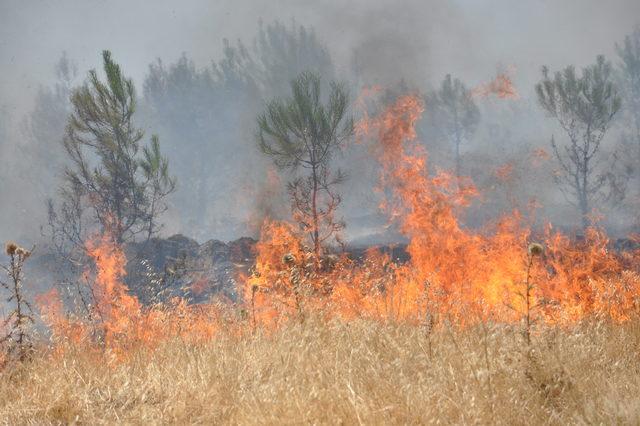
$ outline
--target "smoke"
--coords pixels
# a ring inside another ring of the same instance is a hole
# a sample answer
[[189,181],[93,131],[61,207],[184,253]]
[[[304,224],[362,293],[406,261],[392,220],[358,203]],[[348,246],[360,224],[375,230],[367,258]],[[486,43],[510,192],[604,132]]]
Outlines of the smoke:
[[[347,2],[336,0],[294,1],[253,0],[248,2],[195,0],[179,3],[169,0],[151,2],[124,0],[64,0],[53,2],[31,0],[19,2],[0,1],[0,150],[1,186],[0,239],[18,238],[27,243],[37,240],[45,215],[44,198],[55,195],[56,179],[35,185],[27,176],[39,179],[38,170],[54,168],[41,157],[36,165],[24,157],[29,140],[24,131],[24,119],[33,109],[40,87],[51,88],[56,84],[54,67],[64,50],[77,66],[80,81],[91,68],[100,68],[100,50],[109,48],[127,75],[133,78],[141,98],[150,64],[160,57],[166,65],[176,63],[183,53],[202,71],[223,58],[225,37],[233,44],[240,39],[250,47],[261,19],[266,25],[277,20],[288,26],[292,22],[314,29],[318,39],[329,48],[338,77],[349,81],[354,97],[363,85],[377,84],[391,87],[403,81],[406,87],[425,92],[436,86],[448,72],[473,87],[494,79],[497,68],[514,68],[513,81],[522,98],[518,105],[483,102],[483,122],[473,141],[463,149],[474,163],[468,172],[479,173],[486,182],[491,171],[510,158],[547,144],[555,128],[536,105],[532,87],[540,78],[540,66],[547,64],[553,71],[570,64],[580,67],[592,62],[600,52],[615,60],[614,46],[639,23],[640,3],[635,0],[584,0],[515,2],[510,0],[428,0],[358,0]],[[232,173],[225,159],[234,157],[233,164],[242,164],[242,156],[253,149],[254,115],[267,100],[259,99],[246,108],[234,99],[224,116],[228,120],[217,127],[219,134],[207,134],[207,141],[227,139],[228,144],[216,154],[221,164],[210,173]],[[231,202],[218,190],[208,212],[218,221],[198,231],[203,235],[231,237],[219,229],[253,216],[245,202]],[[259,162],[254,151],[248,176],[234,188],[220,175],[221,186],[237,199],[241,188],[254,192],[267,165]],[[346,186],[347,191],[362,194],[355,184],[375,173],[375,166],[363,164],[364,155],[349,156],[350,174],[362,176]],[[550,204],[549,211],[564,211],[566,204],[544,179],[536,185],[537,195]],[[176,219],[181,212],[175,209],[170,214],[170,231],[193,235],[198,223],[186,226]],[[345,217],[365,216],[359,198],[345,197]],[[161,141],[178,143],[177,139],[160,133]],[[421,134],[427,146],[434,145],[429,134]],[[148,133],[159,131],[146,121]],[[369,197],[369,207],[375,207],[375,197]],[[229,150],[233,145],[244,147],[236,152]],[[60,141],[50,140],[52,151]]]
[[175,60],[185,51],[201,67],[222,54],[222,38],[249,40],[255,33],[258,21],[270,22],[277,19],[287,23],[293,19],[306,26],[314,27],[344,71],[352,67],[354,51],[372,79],[394,78],[398,73],[413,82],[436,81],[448,72],[474,83],[490,78],[497,64],[515,64],[530,83],[538,77],[539,68],[543,63],[555,67],[568,64],[585,65],[599,53],[613,54],[613,42],[620,40],[637,24],[640,4],[632,0],[618,0],[605,3],[595,0],[516,2],[505,0],[472,1],[468,0],[351,1],[348,5],[338,0],[305,1],[283,0],[279,1],[257,0],[244,2],[195,0],[179,5],[170,0],[157,1],[151,6],[145,1],[62,0],[54,3],[31,0],[22,2],[1,2],[0,7],[0,65],[4,72],[0,85],[2,103],[25,110],[39,85],[53,82],[51,70],[63,50],[76,61],[82,74],[98,65],[99,51],[108,47],[114,52],[138,84],[142,82],[149,63],[159,57],[168,61]]

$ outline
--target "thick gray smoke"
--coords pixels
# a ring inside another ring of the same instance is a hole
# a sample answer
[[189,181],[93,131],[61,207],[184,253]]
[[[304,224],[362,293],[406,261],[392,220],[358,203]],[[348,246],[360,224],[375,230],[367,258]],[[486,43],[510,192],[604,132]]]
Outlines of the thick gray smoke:
[[[69,109],[64,103],[69,89],[83,81],[89,69],[100,68],[101,51],[108,48],[136,85],[140,102],[139,122],[148,134],[157,133],[179,179],[178,192],[166,217],[166,233],[181,232],[200,239],[217,238],[229,239],[253,231],[260,214],[284,214],[280,197],[269,184],[269,163],[255,150],[255,118],[270,96],[286,96],[279,84],[308,66],[348,82],[354,98],[363,85],[377,84],[397,90],[400,86],[425,93],[438,86],[448,72],[474,87],[492,79],[498,70],[509,70],[521,98],[517,101],[480,100],[482,120],[474,139],[463,147],[466,170],[486,193],[470,223],[478,223],[508,208],[515,195],[521,201],[534,197],[545,206],[542,215],[566,226],[574,226],[572,211],[551,182],[552,160],[532,169],[531,151],[542,146],[548,150],[551,134],[560,135],[552,120],[544,115],[535,100],[533,88],[545,63],[554,71],[572,63],[579,67],[592,63],[599,53],[616,62],[614,45],[640,23],[640,3],[636,0],[584,0],[515,2],[510,0],[406,0],[231,1],[134,1],[64,0],[55,2],[0,0],[0,240],[15,238],[27,244],[41,239],[39,227],[46,223],[45,199],[55,196],[64,169],[59,137],[61,121]],[[300,25],[314,35],[316,45],[326,47],[328,62],[320,52],[275,74],[282,80],[249,82],[226,68],[229,50],[244,45],[254,61],[260,62],[260,53],[277,60],[278,53],[260,46],[260,28],[267,32],[276,22],[295,35]],[[376,212],[377,197],[371,194],[376,168],[366,161],[366,153],[357,150],[342,159],[353,179],[346,184],[343,214],[351,223],[351,238],[361,237],[357,221],[365,223]],[[450,147],[438,145],[424,125],[420,133],[433,161],[432,167],[451,168]],[[494,177],[493,171],[511,161],[519,172],[513,187],[505,188]],[[623,229],[628,217],[619,210],[611,211],[609,227]],[[193,77],[199,81],[194,92],[182,91],[173,84]],[[63,52],[78,72],[61,75],[60,60]],[[205,185],[190,181],[191,171],[209,176]],[[612,151],[617,139],[616,130],[607,137]],[[159,79],[153,90],[153,68]]]

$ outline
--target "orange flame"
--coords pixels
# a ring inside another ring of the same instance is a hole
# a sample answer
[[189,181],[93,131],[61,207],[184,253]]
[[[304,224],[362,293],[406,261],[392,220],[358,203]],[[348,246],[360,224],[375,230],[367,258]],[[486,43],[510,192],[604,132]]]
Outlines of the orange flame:
[[222,321],[222,311],[218,305],[214,303],[193,306],[180,299],[174,299],[165,304],[145,308],[129,290],[122,280],[125,275],[126,257],[120,246],[115,243],[108,233],[87,241],[86,248],[88,255],[94,260],[96,268],[95,274],[85,273],[86,277],[94,276],[90,284],[90,290],[94,303],[91,307],[90,321],[72,317],[64,314],[64,308],[56,288],[38,298],[38,305],[43,318],[51,328],[54,340],[60,344],[55,348],[60,352],[64,345],[95,347],[94,343],[108,351],[115,360],[126,358],[132,348],[143,347],[152,348],[162,341],[176,337],[195,342],[209,340],[216,334]]
[[107,233],[99,238],[86,242],[86,249],[89,255],[95,262],[97,270],[94,284],[92,288],[92,293],[95,299],[95,314],[99,319],[103,327],[105,343],[109,346],[120,336],[131,332],[136,318],[140,316],[141,306],[137,299],[128,293],[128,288],[121,281],[125,274],[126,258],[121,248],[114,243]]
[[478,86],[472,90],[472,96],[478,98],[486,98],[492,95],[502,99],[518,100],[520,97],[512,82],[511,77],[505,73],[499,73],[493,81]]
[[[517,211],[501,218],[480,233],[465,228],[458,219],[477,192],[471,182],[443,173],[431,177],[427,168],[426,153],[416,141],[415,125],[423,112],[423,102],[416,96],[403,96],[378,115],[361,120],[358,124],[359,137],[367,136],[375,141],[375,153],[381,165],[381,185],[390,195],[381,206],[398,222],[400,231],[410,240],[407,249],[411,259],[405,264],[396,263],[387,255],[371,249],[362,263],[339,257],[333,268],[322,272],[310,272],[305,267],[309,254],[290,224],[265,222],[257,249],[258,255],[255,272],[241,283],[253,323],[274,326],[306,309],[344,318],[364,317],[420,322],[429,318],[446,317],[461,325],[489,318],[501,321],[519,321],[525,309],[524,292],[527,264],[531,259],[527,249],[531,234]],[[535,285],[530,299],[540,317],[550,323],[574,322],[593,314],[604,315],[618,321],[627,319],[638,308],[636,295],[640,287],[640,281],[619,256],[607,251],[608,242],[605,235],[596,229],[591,229],[582,243],[576,243],[549,228],[541,238],[547,247],[546,254],[533,260],[530,278]],[[497,171],[497,175],[506,179],[514,173],[514,165],[508,164]]]
[[[506,322],[518,321],[523,317],[526,307],[523,295],[527,283],[534,283],[530,301],[539,319],[550,324],[568,324],[593,316],[624,322],[638,313],[640,281],[637,268],[640,252],[621,254],[609,251],[609,240],[602,230],[590,228],[582,240],[575,241],[548,226],[537,238],[545,247],[543,253],[527,251],[533,234],[517,211],[501,217],[479,232],[465,227],[460,218],[478,192],[471,182],[442,172],[434,175],[429,172],[426,152],[417,141],[416,126],[424,108],[419,96],[401,96],[378,114],[367,115],[358,124],[358,136],[372,141],[374,154],[380,165],[380,193],[387,196],[381,207],[394,219],[394,223],[409,242],[406,249],[410,258],[402,264],[381,250],[369,249],[363,259],[351,259],[344,255],[326,255],[317,260],[293,224],[265,220],[262,225],[255,266],[250,276],[239,276],[239,292],[243,297],[241,315],[229,315],[219,304],[189,305],[183,300],[175,299],[163,305],[144,308],[129,292],[123,280],[127,260],[121,248],[106,234],[88,241],[85,248],[97,267],[90,284],[94,300],[92,324],[66,317],[57,292],[42,296],[41,309],[55,336],[77,345],[99,343],[120,359],[136,347],[153,347],[163,340],[179,337],[196,343],[213,338],[222,327],[239,331],[261,327],[270,331],[291,320],[303,320],[311,312],[330,318],[352,319],[365,317],[380,320],[430,324],[445,320],[464,325],[489,319]],[[515,172],[513,164],[507,164],[496,172],[497,177],[507,179]],[[546,157],[540,151],[535,157]]]

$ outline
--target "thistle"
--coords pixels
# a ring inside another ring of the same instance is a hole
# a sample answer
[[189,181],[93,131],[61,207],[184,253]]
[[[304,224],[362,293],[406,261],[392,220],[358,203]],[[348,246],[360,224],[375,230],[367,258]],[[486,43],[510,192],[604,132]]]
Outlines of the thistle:
[[283,256],[282,261],[283,263],[287,265],[291,265],[295,264],[296,260],[296,257],[291,253],[287,253]]
[[533,243],[529,244],[528,249],[529,256],[538,256],[542,254],[544,250],[543,246],[541,244],[537,243]]
[[531,281],[531,270],[534,257],[542,255],[544,249],[542,245],[538,243],[530,243],[528,247],[528,262],[525,286],[525,294],[526,314],[525,321],[526,321],[524,333],[527,344],[530,344],[531,340],[531,335],[530,331],[532,322],[531,315],[531,310],[535,307],[531,305],[531,294],[534,287]]
[[24,258],[22,259],[27,259],[31,254],[32,253],[28,250],[22,247],[17,247],[15,250],[15,254],[18,256]]
[[15,306],[13,310],[6,316],[4,321],[1,326],[4,333],[0,338],[0,343],[9,342],[8,354],[17,352],[19,361],[22,361],[26,359],[32,347],[29,334],[29,328],[34,322],[31,306],[24,295],[23,284],[23,268],[25,260],[31,255],[31,251],[23,248],[12,242],[8,242],[5,247],[6,253],[10,259],[9,265],[0,265],[0,269],[4,271],[8,279],[7,281],[0,279],[0,287],[10,294],[6,302],[13,302]]
[[8,256],[12,256],[17,252],[15,251],[19,248],[17,244],[13,242],[8,242],[5,247],[6,253]]

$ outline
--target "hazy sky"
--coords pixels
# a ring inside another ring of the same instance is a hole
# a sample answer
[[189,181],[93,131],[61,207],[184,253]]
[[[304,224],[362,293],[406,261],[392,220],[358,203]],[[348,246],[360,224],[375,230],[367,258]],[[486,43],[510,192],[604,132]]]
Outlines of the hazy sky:
[[354,48],[364,51],[365,65],[377,70],[383,80],[396,72],[419,84],[439,80],[445,72],[452,72],[473,84],[490,78],[498,65],[516,67],[516,81],[525,93],[537,77],[542,63],[557,67],[571,63],[584,64],[600,53],[613,54],[613,44],[640,22],[640,0],[443,0],[403,1],[359,0],[354,1],[332,0],[295,1],[291,0],[217,0],[153,0],[0,0],[0,105],[17,119],[29,103],[38,85],[51,80],[53,65],[64,49],[75,60],[81,73],[99,65],[100,51],[109,47],[128,74],[140,83],[150,62],[157,56],[172,62],[184,51],[200,65],[207,65],[211,59],[219,57],[222,38],[250,40],[255,33],[258,19],[288,21],[293,18],[302,24],[314,26],[320,38],[327,42],[336,56],[339,66],[347,67]]
[[[640,0],[312,0],[153,0],[0,0],[0,118],[11,119],[4,147],[19,147],[26,140],[19,125],[31,107],[39,85],[53,83],[54,66],[64,50],[77,65],[82,81],[89,69],[101,66],[101,50],[110,49],[127,76],[133,77],[140,92],[149,64],[159,57],[166,63],[173,63],[184,51],[200,68],[220,59],[224,38],[250,43],[257,31],[259,20],[269,23],[277,19],[287,24],[293,21],[314,28],[319,38],[328,45],[338,69],[351,78],[359,78],[371,82],[396,84],[401,77],[414,88],[425,89],[438,83],[447,72],[461,78],[470,88],[493,79],[498,68],[513,70],[513,80],[523,99],[522,105],[531,105],[533,113],[516,123],[500,123],[522,130],[521,140],[547,141],[552,130],[543,126],[552,121],[544,120],[531,95],[544,63],[553,70],[572,64],[582,66],[593,61],[597,54],[604,53],[614,60],[614,45],[640,23]],[[13,237],[20,226],[28,235],[43,218],[42,200],[23,200],[18,196],[11,200],[20,214],[6,227]],[[494,143],[490,136],[485,142]]]

